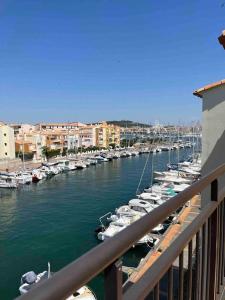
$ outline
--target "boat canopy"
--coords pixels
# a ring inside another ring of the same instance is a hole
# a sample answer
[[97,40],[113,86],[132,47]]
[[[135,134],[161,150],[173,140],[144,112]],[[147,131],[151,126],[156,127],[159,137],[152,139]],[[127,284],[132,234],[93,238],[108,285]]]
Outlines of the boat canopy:
[[137,199],[132,199],[129,201],[129,205],[132,206],[137,206],[145,208],[149,208],[151,206],[149,202],[143,200]]

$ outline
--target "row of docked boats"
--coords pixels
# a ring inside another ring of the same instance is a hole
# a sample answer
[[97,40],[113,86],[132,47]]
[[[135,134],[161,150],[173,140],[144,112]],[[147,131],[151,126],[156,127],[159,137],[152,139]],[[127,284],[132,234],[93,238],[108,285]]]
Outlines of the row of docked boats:
[[[42,163],[40,167],[29,171],[27,170],[23,170],[15,172],[0,172],[0,188],[5,188],[12,189],[17,188],[22,185],[39,182],[41,180],[50,178],[63,172],[75,171],[74,170],[87,168],[91,165],[95,165],[101,163],[111,161],[115,159],[138,156],[143,153],[155,153],[169,150],[168,151],[177,149],[180,147],[188,147],[193,145],[189,142],[182,144],[175,144],[171,147],[164,145],[159,146],[151,148],[146,147],[141,149],[137,150],[131,147],[124,149],[125,148],[120,148],[116,150],[110,151],[105,150],[96,154],[80,155],[80,157],[69,156],[65,159],[58,159],[53,162]],[[175,168],[172,165],[171,168]]]
[[[120,232],[131,224],[161,205],[172,197],[188,188],[190,185],[200,177],[201,163],[200,159],[189,158],[189,159],[176,165],[177,169],[169,170],[161,172],[154,172],[154,177],[153,184],[136,195],[136,198],[130,200],[127,204],[115,209],[115,212],[110,212],[100,218],[100,225],[96,230],[97,237],[100,241],[104,241]],[[147,246],[154,247],[160,242],[160,238],[169,226],[172,223],[176,222],[179,213],[182,209],[182,207],[165,220],[137,242],[136,245],[141,245],[146,244]]]

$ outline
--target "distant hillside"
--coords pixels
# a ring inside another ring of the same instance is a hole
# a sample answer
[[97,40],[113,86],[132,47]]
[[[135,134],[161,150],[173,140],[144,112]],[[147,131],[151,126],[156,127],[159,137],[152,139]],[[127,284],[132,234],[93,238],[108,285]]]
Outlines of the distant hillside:
[[117,125],[121,127],[129,127],[127,128],[134,127],[151,127],[151,125],[137,122],[132,121],[128,120],[122,120],[118,121],[107,121],[108,124],[112,124]]

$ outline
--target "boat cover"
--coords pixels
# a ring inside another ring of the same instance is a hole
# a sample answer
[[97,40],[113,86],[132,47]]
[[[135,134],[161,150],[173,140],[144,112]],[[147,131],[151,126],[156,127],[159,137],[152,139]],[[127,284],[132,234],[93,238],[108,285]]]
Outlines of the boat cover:
[[22,279],[23,283],[31,284],[35,283],[37,279],[37,274],[36,276],[35,272],[31,271],[29,272],[28,272],[22,276]]

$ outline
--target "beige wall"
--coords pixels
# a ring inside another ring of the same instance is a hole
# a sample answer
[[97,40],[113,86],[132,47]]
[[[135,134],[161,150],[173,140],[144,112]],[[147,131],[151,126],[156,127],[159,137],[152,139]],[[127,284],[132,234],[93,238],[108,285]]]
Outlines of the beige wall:
[[[220,165],[225,163],[225,85],[221,85],[216,87],[202,92],[202,132],[202,175],[206,175]],[[202,200],[202,204],[205,205],[210,199],[210,189],[208,189],[203,193]],[[225,186],[225,181],[223,177],[219,182],[219,187]]]
[[2,125],[1,127],[0,125],[0,159],[14,159],[15,157],[15,147],[14,132],[13,128],[10,127],[6,125]]

